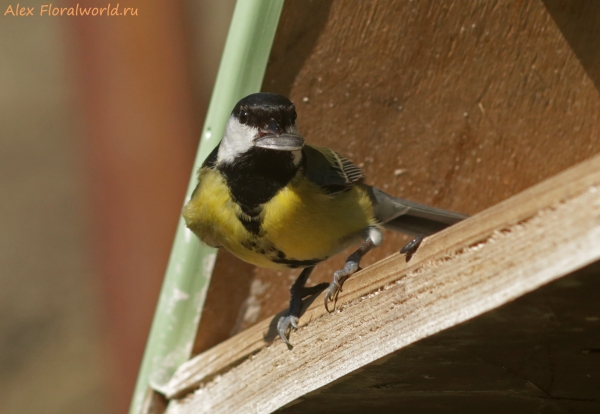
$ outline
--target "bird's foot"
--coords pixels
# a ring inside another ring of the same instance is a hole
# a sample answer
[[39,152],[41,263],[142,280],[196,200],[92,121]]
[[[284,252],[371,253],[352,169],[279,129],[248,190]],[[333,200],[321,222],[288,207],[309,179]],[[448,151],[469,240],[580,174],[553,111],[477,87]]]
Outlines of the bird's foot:
[[[330,313],[335,310],[335,305],[337,301],[337,297],[342,290],[342,286],[347,278],[358,270],[359,270],[359,265],[358,261],[348,260],[345,265],[344,268],[335,272],[333,282],[329,286],[325,295],[324,299],[324,303],[326,310]],[[329,308],[329,302],[333,302],[333,308],[331,311]]]
[[408,243],[400,250],[400,254],[406,254],[406,261],[408,262],[416,252],[422,242],[426,236],[424,234],[420,234]]
[[289,341],[287,335],[288,330],[292,327],[298,330],[298,323],[299,319],[298,316],[291,315],[287,315],[281,317],[278,321],[277,326],[277,330],[283,342],[290,347],[292,346]]
[[311,287],[300,286],[302,287],[294,286],[291,290],[291,295],[290,307],[285,316],[283,316],[278,320],[277,327],[277,331],[283,342],[291,348],[292,346],[289,341],[287,334],[292,328],[297,329],[299,328],[298,322],[302,308],[302,299],[320,292],[327,288],[328,284],[326,283],[321,283]]

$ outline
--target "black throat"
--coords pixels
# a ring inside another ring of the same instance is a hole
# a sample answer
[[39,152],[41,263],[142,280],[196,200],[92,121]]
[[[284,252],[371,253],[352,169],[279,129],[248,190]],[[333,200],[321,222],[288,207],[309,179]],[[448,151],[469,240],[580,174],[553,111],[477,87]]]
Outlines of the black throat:
[[287,185],[296,174],[299,167],[294,165],[292,152],[263,149],[254,147],[231,162],[218,164],[217,167],[225,177],[229,186],[231,195],[240,206],[244,212],[250,216],[257,216],[261,210],[261,205],[272,199],[281,189]]

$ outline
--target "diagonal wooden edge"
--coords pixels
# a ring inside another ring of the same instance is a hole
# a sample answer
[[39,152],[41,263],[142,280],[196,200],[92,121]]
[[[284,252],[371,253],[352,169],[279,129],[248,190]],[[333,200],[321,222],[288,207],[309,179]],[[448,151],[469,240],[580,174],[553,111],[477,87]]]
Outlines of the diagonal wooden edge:
[[[338,310],[329,316],[323,306],[323,294],[319,295],[301,317],[299,331],[292,333],[291,342],[296,345],[291,352],[275,336],[274,324],[278,316],[266,320],[201,354],[182,365],[162,392],[169,398],[178,398],[200,387],[194,394],[181,401],[172,401],[168,412],[236,412],[250,403],[254,412],[269,412],[360,367],[402,347],[499,306],[538,287],[600,258],[600,190],[600,156],[596,156],[506,200],[446,230],[426,239],[408,264],[400,254],[393,255],[359,272],[346,282],[338,300]],[[253,372],[252,390],[241,376]]]

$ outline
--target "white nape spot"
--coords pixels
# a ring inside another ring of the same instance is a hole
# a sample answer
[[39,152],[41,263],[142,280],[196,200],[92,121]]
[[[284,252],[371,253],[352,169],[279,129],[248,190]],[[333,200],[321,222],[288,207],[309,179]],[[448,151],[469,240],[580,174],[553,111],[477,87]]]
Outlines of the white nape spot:
[[226,126],[224,135],[219,148],[217,160],[220,162],[224,161],[226,162],[233,161],[238,156],[248,151],[253,145],[253,140],[257,134],[258,130],[255,128],[248,127],[247,125],[242,124],[232,115],[229,119]]

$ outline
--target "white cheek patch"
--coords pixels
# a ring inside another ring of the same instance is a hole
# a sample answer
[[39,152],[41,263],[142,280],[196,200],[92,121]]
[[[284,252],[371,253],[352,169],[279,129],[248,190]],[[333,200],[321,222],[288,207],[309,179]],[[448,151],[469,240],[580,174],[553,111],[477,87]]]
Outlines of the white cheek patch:
[[217,160],[220,162],[229,162],[234,160],[238,156],[246,152],[253,147],[253,140],[258,131],[256,128],[251,128],[241,123],[232,115],[228,120],[223,138],[219,148]]

